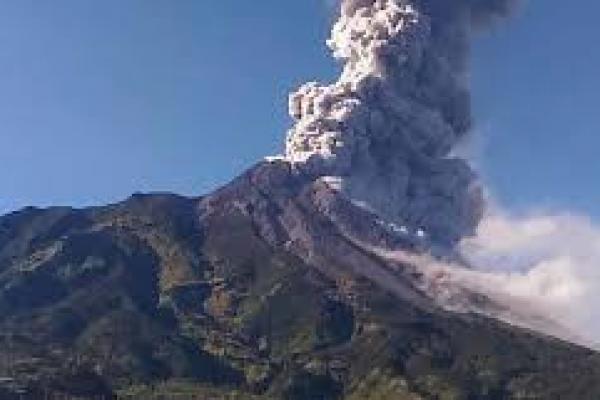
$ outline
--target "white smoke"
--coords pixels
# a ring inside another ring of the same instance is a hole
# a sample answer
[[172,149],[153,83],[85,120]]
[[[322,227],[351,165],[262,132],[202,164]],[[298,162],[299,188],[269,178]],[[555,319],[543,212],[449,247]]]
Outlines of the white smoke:
[[[415,266],[424,275],[420,287],[444,308],[457,312],[474,312],[488,315],[501,320],[595,348],[600,348],[600,308],[595,306],[600,303],[600,228],[587,218],[568,214],[557,215],[537,214],[514,216],[499,211],[484,217],[475,236],[463,240],[457,248],[464,261],[448,262],[423,254],[369,248],[386,259]],[[474,298],[472,294],[482,295],[484,298]]]
[[508,305],[526,304],[536,309],[538,313],[558,322],[587,343],[600,344],[600,309],[595,305],[600,304],[600,228],[587,218],[568,214],[558,215],[541,214],[525,216],[511,216],[504,213],[495,213],[484,218],[475,237],[465,239],[460,248],[473,270],[467,271],[456,268],[450,272],[454,278],[481,292],[506,300]]

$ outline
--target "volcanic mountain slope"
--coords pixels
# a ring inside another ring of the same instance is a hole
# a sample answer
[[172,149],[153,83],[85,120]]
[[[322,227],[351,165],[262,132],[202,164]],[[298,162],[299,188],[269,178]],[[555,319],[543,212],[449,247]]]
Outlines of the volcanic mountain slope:
[[[32,400],[59,393],[83,398],[120,393],[143,399],[151,393],[173,398],[182,394],[194,394],[201,398],[321,399],[600,399],[600,356],[593,351],[475,314],[446,312],[419,289],[420,273],[409,265],[394,265],[369,251],[362,243],[419,252],[419,239],[398,235],[381,225],[368,211],[344,200],[324,180],[306,181],[291,173],[287,162],[261,163],[216,193],[196,200],[172,195],[136,195],[121,204],[80,210],[64,208],[26,209],[0,218],[0,398],[17,398],[19,390]],[[471,302],[486,303],[486,299],[465,293]]]

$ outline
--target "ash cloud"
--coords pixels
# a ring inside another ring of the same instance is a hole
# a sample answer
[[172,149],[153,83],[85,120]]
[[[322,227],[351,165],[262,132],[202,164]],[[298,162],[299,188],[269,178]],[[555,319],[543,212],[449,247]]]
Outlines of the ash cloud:
[[469,90],[466,77],[471,32],[508,12],[511,2],[494,0],[346,0],[341,3],[341,13],[333,28],[328,45],[336,58],[343,63],[343,72],[337,81],[327,86],[311,81],[290,96],[289,111],[295,122],[287,137],[285,158],[301,173],[314,177],[331,176],[340,177],[342,191],[355,200],[367,204],[383,218],[401,225],[424,230],[436,245],[452,247],[463,237],[473,234],[482,214],[483,204],[480,186],[468,162],[452,155],[452,151],[469,133],[472,123]]
[[596,306],[600,301],[600,227],[588,218],[568,213],[557,214],[533,213],[526,215],[512,215],[506,211],[494,210],[483,217],[475,235],[464,239],[457,247],[457,252],[460,256],[451,261],[435,257],[431,254],[377,247],[361,244],[365,249],[391,262],[414,266],[422,276],[417,285],[443,308],[457,313],[478,313],[592,348],[600,349],[600,310]]
[[[600,343],[600,313],[595,306],[600,300],[600,228],[585,218],[566,214],[557,215],[539,214],[517,217],[505,212],[484,213],[486,206],[477,175],[466,160],[457,156],[459,148],[468,141],[472,125],[471,101],[467,79],[470,43],[475,32],[510,14],[516,2],[511,0],[345,0],[340,3],[340,13],[328,44],[334,56],[344,64],[341,76],[332,84],[307,83],[290,96],[290,113],[295,122],[287,137],[285,157],[298,173],[314,178],[326,177],[350,198],[376,212],[382,220],[413,231],[425,232],[434,245],[452,249],[464,262],[447,263],[424,254],[391,254],[388,249],[379,249],[382,256],[412,263],[423,271],[425,289],[443,305],[454,310],[482,312],[507,321],[592,346]],[[470,301],[466,291],[483,294],[494,302],[494,307],[485,309]]]

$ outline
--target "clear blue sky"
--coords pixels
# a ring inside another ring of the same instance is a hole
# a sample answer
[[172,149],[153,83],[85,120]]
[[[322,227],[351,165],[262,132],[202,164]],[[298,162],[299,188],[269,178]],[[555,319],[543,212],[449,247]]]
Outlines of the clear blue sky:
[[[332,15],[328,0],[203,1],[199,0],[2,0],[0,8],[0,213],[28,205],[89,205],[119,200],[136,191],[172,191],[184,194],[202,194],[223,183],[263,156],[279,152],[289,122],[286,115],[287,93],[305,80],[331,80],[337,71],[323,44]],[[542,206],[568,208],[600,218],[599,106],[600,82],[600,26],[597,22],[600,3],[590,0],[578,0],[577,7],[558,0],[529,1],[516,18],[478,40],[474,57],[473,82],[480,135],[478,159],[488,183],[499,200],[514,208]]]

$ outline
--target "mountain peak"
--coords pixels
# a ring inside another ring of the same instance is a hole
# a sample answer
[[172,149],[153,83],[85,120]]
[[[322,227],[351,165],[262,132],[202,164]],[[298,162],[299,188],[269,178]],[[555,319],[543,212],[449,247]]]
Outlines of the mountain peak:
[[[33,400],[47,392],[85,398],[111,393],[143,397],[160,394],[169,399],[186,392],[210,398],[226,398],[237,392],[244,398],[277,399],[424,399],[442,396],[509,399],[528,393],[548,399],[591,399],[600,392],[595,379],[600,371],[600,357],[592,351],[485,317],[481,313],[447,311],[422,289],[423,274],[410,262],[393,262],[370,248],[402,250],[416,255],[426,250],[378,220],[377,216],[339,193],[326,179],[311,180],[295,174],[287,162],[262,162],[216,192],[197,199],[168,195],[140,195],[115,205],[78,210],[63,209],[31,210],[0,218],[0,342],[6,362],[0,364],[0,393],[8,399],[17,387]],[[483,307],[494,307],[488,298],[464,292],[465,300]]]

